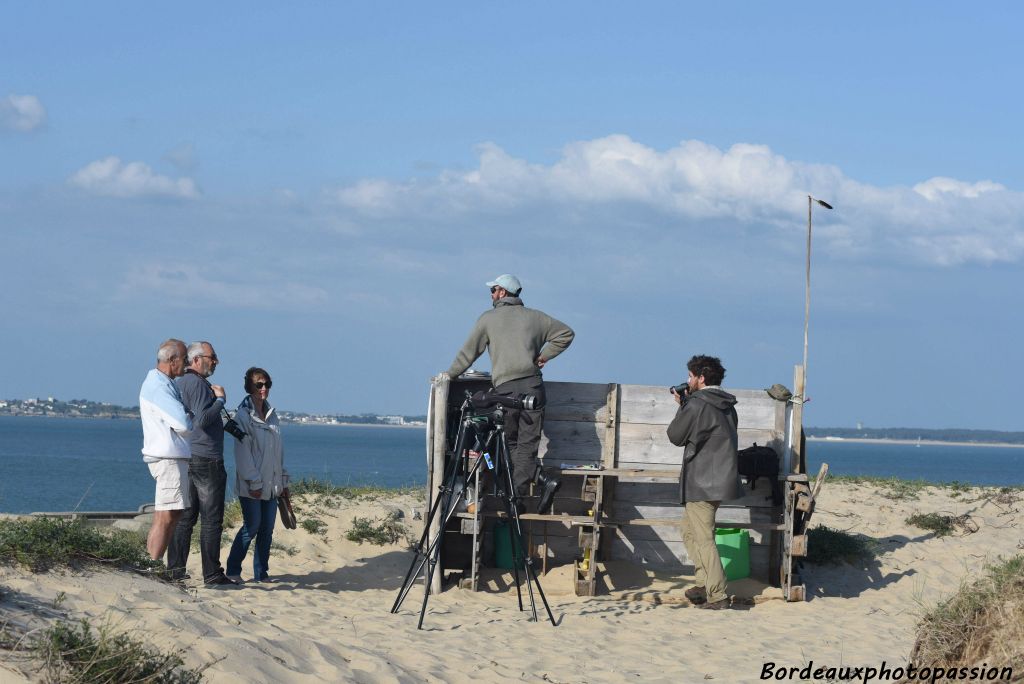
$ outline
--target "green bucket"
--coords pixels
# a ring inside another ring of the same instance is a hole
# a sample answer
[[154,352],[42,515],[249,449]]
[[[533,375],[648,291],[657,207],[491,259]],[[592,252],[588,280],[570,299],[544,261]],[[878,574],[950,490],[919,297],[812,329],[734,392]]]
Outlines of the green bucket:
[[522,549],[513,559],[512,544],[509,533],[509,523],[503,520],[495,523],[493,527],[494,555],[495,558],[494,567],[511,570],[517,565],[522,566],[523,559]]
[[715,530],[715,542],[720,556],[727,580],[736,580],[750,577],[749,531],[745,529],[722,528]]

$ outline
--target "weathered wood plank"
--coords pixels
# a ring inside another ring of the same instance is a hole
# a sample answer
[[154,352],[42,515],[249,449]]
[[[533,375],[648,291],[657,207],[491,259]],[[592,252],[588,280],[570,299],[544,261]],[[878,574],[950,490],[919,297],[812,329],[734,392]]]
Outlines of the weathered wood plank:
[[[608,516],[614,520],[647,518],[658,519],[681,519],[683,516],[681,505],[652,505],[644,503],[626,503],[618,500],[615,507],[614,514]],[[727,527],[729,522],[767,524],[780,522],[777,513],[771,509],[765,508],[755,508],[743,506],[729,506],[723,505],[718,510],[716,517],[716,525],[720,527]]]
[[[605,449],[606,436],[604,426],[596,423],[584,423],[572,421],[545,422],[539,453],[547,466],[552,467],[562,462],[577,464],[588,464],[601,465]],[[644,424],[619,424],[617,466],[624,468],[642,468],[645,464],[663,466],[667,464],[678,466],[682,463],[683,449],[670,443],[663,426]],[[756,442],[761,445],[781,444],[782,435],[772,430],[740,428],[738,432],[739,448],[744,448]]]
[[[673,524],[653,525],[620,525],[619,529],[631,539],[651,541],[682,541],[679,525],[673,521]],[[723,528],[730,528],[740,527],[748,531],[751,545],[769,543],[769,531],[741,527],[745,523],[716,523],[716,527]],[[631,528],[626,531],[626,527]]]
[[[675,542],[652,541],[624,538],[621,531],[614,538],[609,534],[607,549],[611,560],[625,560],[659,569],[682,574],[692,574],[692,564],[681,541]],[[751,545],[750,554],[751,577],[768,582],[769,545]]]
[[[545,386],[548,402],[544,421],[566,421],[607,423],[609,415],[607,397],[609,384],[591,383],[546,382]],[[629,385],[619,385],[620,399],[618,420],[622,423],[647,423],[667,426],[674,416],[678,407],[665,386]],[[753,390],[724,388],[738,398],[737,411],[740,426],[784,431],[784,403],[775,401],[762,390]]]
[[[616,506],[630,504],[671,506],[679,504],[679,489],[677,484],[660,482],[648,483],[632,482],[619,483],[616,493]],[[724,505],[752,507],[781,512],[781,507],[775,507],[770,500],[770,490],[762,480],[754,490],[744,487],[743,495],[735,499],[724,502]]]
[[618,385],[612,384],[608,387],[607,398],[607,416],[602,454],[602,465],[607,469],[616,467],[619,446],[618,437],[619,424],[618,419],[618,409],[619,389]]
[[[620,423],[640,423],[666,425],[675,417],[678,406],[666,387],[638,385],[621,385]],[[740,426],[784,430],[779,413],[784,413],[784,404],[771,398],[762,390],[732,389],[728,387],[724,390],[737,396],[736,408]]]
[[605,383],[589,383],[545,382],[545,392],[547,399],[547,405],[545,411],[545,424],[549,421],[564,421],[587,422],[606,424],[608,417],[608,393],[609,385]]
[[[625,468],[640,467],[645,464],[664,466],[670,464],[678,466],[682,463],[683,449],[672,444],[668,439],[663,427],[643,424],[621,424],[619,436],[619,467]],[[740,449],[750,446],[754,443],[772,446],[782,443],[782,435],[772,430],[741,428],[738,431],[738,445]]]

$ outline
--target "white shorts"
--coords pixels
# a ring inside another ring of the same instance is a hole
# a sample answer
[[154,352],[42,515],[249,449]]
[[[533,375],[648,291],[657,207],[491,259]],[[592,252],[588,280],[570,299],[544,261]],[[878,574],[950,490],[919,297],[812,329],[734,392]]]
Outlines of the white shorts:
[[152,475],[156,481],[155,502],[155,510],[182,510],[190,508],[188,468],[189,463],[188,459],[163,458],[147,464]]

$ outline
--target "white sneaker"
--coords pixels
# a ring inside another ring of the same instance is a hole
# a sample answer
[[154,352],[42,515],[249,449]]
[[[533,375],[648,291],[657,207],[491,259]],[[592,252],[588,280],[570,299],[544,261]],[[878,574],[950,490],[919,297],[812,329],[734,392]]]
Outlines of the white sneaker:
[[226,577],[230,580],[231,580],[237,584],[242,584],[243,580],[241,576],[239,575],[226,575]]

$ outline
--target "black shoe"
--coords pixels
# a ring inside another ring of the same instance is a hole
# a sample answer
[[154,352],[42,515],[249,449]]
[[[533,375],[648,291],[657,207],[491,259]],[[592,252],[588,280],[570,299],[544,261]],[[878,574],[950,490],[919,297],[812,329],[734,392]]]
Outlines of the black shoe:
[[731,608],[729,597],[712,603],[702,603],[697,605],[697,608],[709,610],[726,610]]
[[223,575],[209,581],[204,582],[204,587],[213,588],[227,586],[237,586],[237,583],[233,580]]
[[535,482],[540,486],[540,497],[538,507],[538,513],[542,514],[547,512],[551,507],[555,493],[557,492],[561,485],[561,481],[553,477],[546,476],[542,473],[539,473]]

